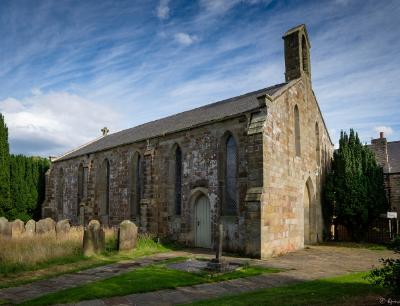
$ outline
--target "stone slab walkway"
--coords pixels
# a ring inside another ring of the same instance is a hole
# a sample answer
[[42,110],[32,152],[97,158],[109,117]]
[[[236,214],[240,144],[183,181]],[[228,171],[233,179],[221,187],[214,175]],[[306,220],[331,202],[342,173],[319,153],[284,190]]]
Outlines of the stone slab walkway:
[[0,301],[7,301],[15,304],[64,289],[75,287],[99,280],[105,279],[128,272],[140,267],[148,265],[179,256],[187,256],[187,252],[171,252],[167,253],[162,253],[129,261],[124,261],[112,264],[84,270],[78,272],[66,274],[49,279],[36,281],[22,286],[6,288],[0,289]]
[[[227,259],[234,262],[242,262],[249,261],[256,265],[286,269],[284,272],[263,275],[208,284],[204,284],[187,287],[182,287],[175,290],[162,290],[153,292],[99,300],[85,301],[70,305],[171,305],[196,301],[225,295],[290,284],[298,282],[339,275],[351,272],[366,271],[377,265],[379,258],[393,256],[393,252],[387,251],[373,251],[365,249],[360,249],[326,246],[313,246],[303,250],[266,260],[252,260],[244,258],[238,258],[228,257]],[[198,250],[187,250],[153,255],[131,261],[127,261],[85,270],[45,280],[38,281],[17,287],[0,289],[0,300],[5,300],[15,304],[57,291],[83,285],[91,282],[108,278],[128,272],[136,268],[179,256],[213,257],[211,253]]]
[[192,286],[178,288],[174,290],[163,290],[147,293],[127,295],[127,296],[85,301],[67,305],[84,306],[114,306],[133,305],[137,306],[144,305],[156,305],[165,306],[188,303],[206,299],[221,297],[227,295],[247,292],[286,285],[313,280],[325,277],[331,277],[353,272],[359,272],[366,271],[378,265],[380,257],[400,257],[399,255],[394,256],[392,251],[373,251],[365,249],[360,249],[326,246],[313,246],[303,250],[266,260],[251,260],[253,264],[269,267],[273,267],[287,269],[283,272],[256,276],[208,284],[203,284]]

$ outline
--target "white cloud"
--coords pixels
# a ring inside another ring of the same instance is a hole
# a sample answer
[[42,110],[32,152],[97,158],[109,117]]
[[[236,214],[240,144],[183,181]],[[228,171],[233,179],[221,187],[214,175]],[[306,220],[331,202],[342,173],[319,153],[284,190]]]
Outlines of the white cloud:
[[101,135],[100,129],[105,126],[108,126],[112,132],[119,128],[114,124],[119,121],[119,116],[114,110],[109,107],[103,106],[78,96],[65,92],[52,92],[43,94],[30,96],[21,100],[10,98],[0,101],[0,111],[4,114],[9,130],[9,136],[12,153],[24,153],[27,151],[33,154],[44,155],[58,155],[83,144]]
[[41,95],[42,93],[41,89],[39,88],[33,88],[31,91],[32,95],[36,96],[37,95]]
[[375,125],[374,130],[376,133],[384,132],[385,136],[389,136],[393,134],[394,131],[393,130],[390,126],[376,126]]
[[169,18],[170,9],[168,5],[169,4],[169,0],[160,0],[159,4],[156,9],[156,12],[159,19],[164,20]]
[[180,32],[181,33],[176,33],[175,36],[174,35],[176,41],[183,45],[190,45],[198,40],[197,36],[193,35],[190,35],[186,33]]

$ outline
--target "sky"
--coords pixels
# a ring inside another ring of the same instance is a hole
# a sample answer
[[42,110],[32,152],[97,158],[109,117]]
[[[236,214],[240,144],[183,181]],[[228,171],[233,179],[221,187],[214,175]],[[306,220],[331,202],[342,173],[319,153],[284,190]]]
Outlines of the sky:
[[0,111],[4,116],[9,129],[10,149],[12,153],[45,156],[57,156],[100,136],[102,127],[107,126],[111,133],[203,105],[279,83],[284,81],[283,33],[292,27],[305,22],[310,36],[312,84],[332,140],[337,144],[340,131],[355,128],[363,142],[370,142],[371,138],[377,138],[379,131],[384,131],[389,141],[400,140],[400,41],[398,31],[398,17],[400,13],[400,1],[336,0],[305,1],[239,0],[220,0],[90,1],[1,0],[0,8]]

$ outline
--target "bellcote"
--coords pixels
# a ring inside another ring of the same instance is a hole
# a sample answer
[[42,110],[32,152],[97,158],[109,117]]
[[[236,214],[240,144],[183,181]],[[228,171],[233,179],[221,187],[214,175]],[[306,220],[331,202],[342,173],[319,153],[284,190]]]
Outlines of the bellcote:
[[311,78],[310,51],[311,46],[308,37],[306,26],[303,24],[290,29],[283,36],[284,42],[285,64],[285,78],[286,82],[293,80],[305,75]]

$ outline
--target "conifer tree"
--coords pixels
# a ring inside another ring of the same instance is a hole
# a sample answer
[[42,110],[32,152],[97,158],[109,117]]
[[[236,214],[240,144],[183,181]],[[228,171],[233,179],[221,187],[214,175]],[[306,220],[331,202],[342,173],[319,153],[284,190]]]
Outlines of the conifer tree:
[[8,129],[5,123],[4,117],[0,112],[0,216],[4,216],[10,208],[10,178],[9,157]]
[[351,129],[349,135],[342,131],[339,142],[339,149],[335,151],[331,170],[327,177],[325,188],[325,199],[328,206],[329,214],[336,217],[337,223],[346,226],[355,241],[359,241],[364,239],[368,228],[372,221],[378,217],[380,213],[384,212],[388,209],[388,205],[384,188],[383,169],[377,164],[373,152],[366,146],[362,145],[357,134]]

